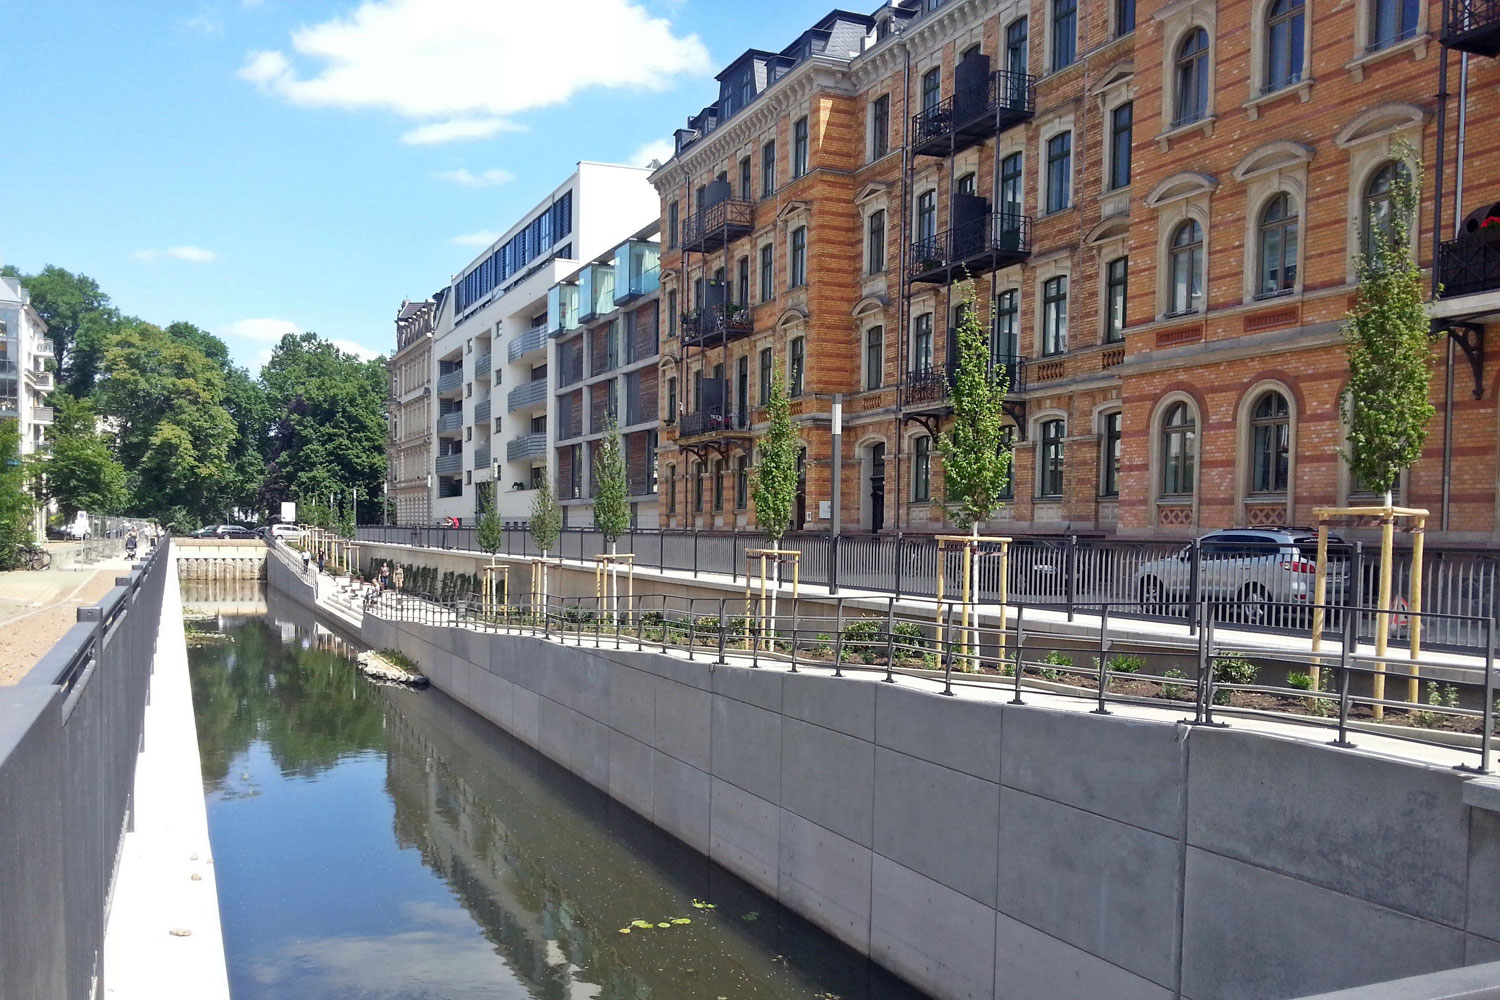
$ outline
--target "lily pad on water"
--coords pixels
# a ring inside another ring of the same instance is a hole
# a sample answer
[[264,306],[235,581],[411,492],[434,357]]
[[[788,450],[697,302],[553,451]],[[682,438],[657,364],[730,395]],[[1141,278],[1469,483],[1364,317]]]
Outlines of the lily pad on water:
[[627,934],[631,933],[631,929],[628,927],[618,929],[618,933],[623,934]]
[[701,901],[695,898],[692,902],[692,907],[700,909],[716,909],[716,904]]
[[650,929],[655,926],[652,922],[642,919],[636,919],[631,921],[631,926],[642,929]]
[[758,920],[758,912],[752,911],[742,915],[741,920],[752,922]]
[[691,918],[680,917],[678,918],[674,918],[669,922],[675,925],[685,925],[691,923]]
[[668,928],[672,925],[667,922],[660,922],[656,924],[656,927],[661,928]]

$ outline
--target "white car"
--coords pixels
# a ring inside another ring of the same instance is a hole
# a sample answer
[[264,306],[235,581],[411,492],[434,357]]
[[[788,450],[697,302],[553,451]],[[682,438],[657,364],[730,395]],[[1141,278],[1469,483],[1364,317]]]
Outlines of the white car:
[[276,540],[289,542],[300,540],[303,534],[301,529],[295,525],[280,523],[269,525],[268,532],[269,536]]
[[78,511],[72,521],[65,525],[62,530],[67,539],[77,541],[88,540],[91,536],[91,528],[89,518],[86,512]]

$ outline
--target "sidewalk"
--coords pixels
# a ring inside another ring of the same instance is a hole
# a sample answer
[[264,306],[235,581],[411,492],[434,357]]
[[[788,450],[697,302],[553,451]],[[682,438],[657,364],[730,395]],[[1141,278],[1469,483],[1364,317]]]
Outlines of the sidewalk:
[[115,585],[115,578],[129,571],[131,563],[123,558],[114,558],[76,569],[19,570],[0,573],[0,684],[16,683],[77,621],[77,608],[98,603]]

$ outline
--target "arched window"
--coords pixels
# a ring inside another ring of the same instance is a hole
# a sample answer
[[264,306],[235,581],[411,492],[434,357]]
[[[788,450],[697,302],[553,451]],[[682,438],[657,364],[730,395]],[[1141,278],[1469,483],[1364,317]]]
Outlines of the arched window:
[[1270,200],[1261,213],[1258,238],[1259,256],[1258,296],[1272,296],[1292,291],[1295,286],[1299,235],[1296,205],[1290,195],[1281,192]]
[[1203,291],[1203,232],[1197,221],[1190,219],[1180,224],[1172,235],[1169,257],[1169,314],[1176,315],[1198,311],[1201,307]]
[[1061,497],[1063,493],[1064,445],[1065,422],[1059,418],[1043,421],[1040,427],[1041,446],[1039,451],[1038,496],[1045,498]]
[[1196,422],[1186,402],[1178,402],[1169,408],[1163,421],[1161,434],[1162,476],[1161,495],[1166,496],[1186,496],[1192,494],[1194,486],[1194,446],[1196,430]]
[[1363,198],[1361,237],[1362,241],[1361,253],[1371,254],[1380,241],[1389,240],[1395,203],[1393,194],[1398,178],[1404,179],[1409,176],[1406,165],[1397,161],[1389,161],[1380,167],[1371,177],[1366,185]]
[[1304,11],[1304,0],[1273,0],[1267,10],[1265,40],[1266,44],[1264,94],[1276,91],[1302,79],[1305,28]]
[[1204,117],[1207,112],[1208,82],[1208,60],[1209,44],[1207,31],[1200,27],[1192,29],[1178,47],[1175,68],[1175,97],[1173,127],[1190,124]]
[[1288,488],[1290,433],[1290,419],[1288,403],[1281,393],[1269,390],[1258,399],[1252,412],[1250,480],[1249,489],[1252,494],[1285,494]]

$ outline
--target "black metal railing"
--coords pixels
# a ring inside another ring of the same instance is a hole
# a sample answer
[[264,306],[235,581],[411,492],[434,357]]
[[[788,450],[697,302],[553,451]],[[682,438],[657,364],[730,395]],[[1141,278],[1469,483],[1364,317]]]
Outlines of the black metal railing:
[[912,281],[943,283],[993,271],[1025,260],[1031,255],[1032,221],[1030,216],[1011,212],[990,212],[972,220],[939,232],[931,237],[915,241],[910,245],[909,266]]
[[753,228],[754,202],[735,199],[727,199],[703,208],[686,219],[683,224],[681,246],[684,251],[704,251],[718,248],[751,232]]
[[678,436],[683,438],[729,431],[743,431],[749,429],[749,414],[747,409],[730,406],[715,406],[704,408],[696,412],[682,415]]
[[1446,298],[1500,289],[1500,234],[1493,240],[1476,234],[1464,236],[1441,244],[1439,256],[1439,279],[1442,285],[1442,295]]
[[1455,49],[1493,57],[1500,55],[1500,0],[1449,0],[1447,21],[1443,27],[1441,40],[1444,45]]
[[917,154],[941,156],[964,150],[988,137],[1031,118],[1035,112],[1035,77],[1029,74],[1002,70],[993,72],[979,85],[965,88],[912,116],[913,149]]
[[753,331],[752,312],[748,307],[733,303],[726,303],[721,305],[696,310],[683,316],[681,338],[684,346],[700,346],[710,342],[727,341],[750,335]]

